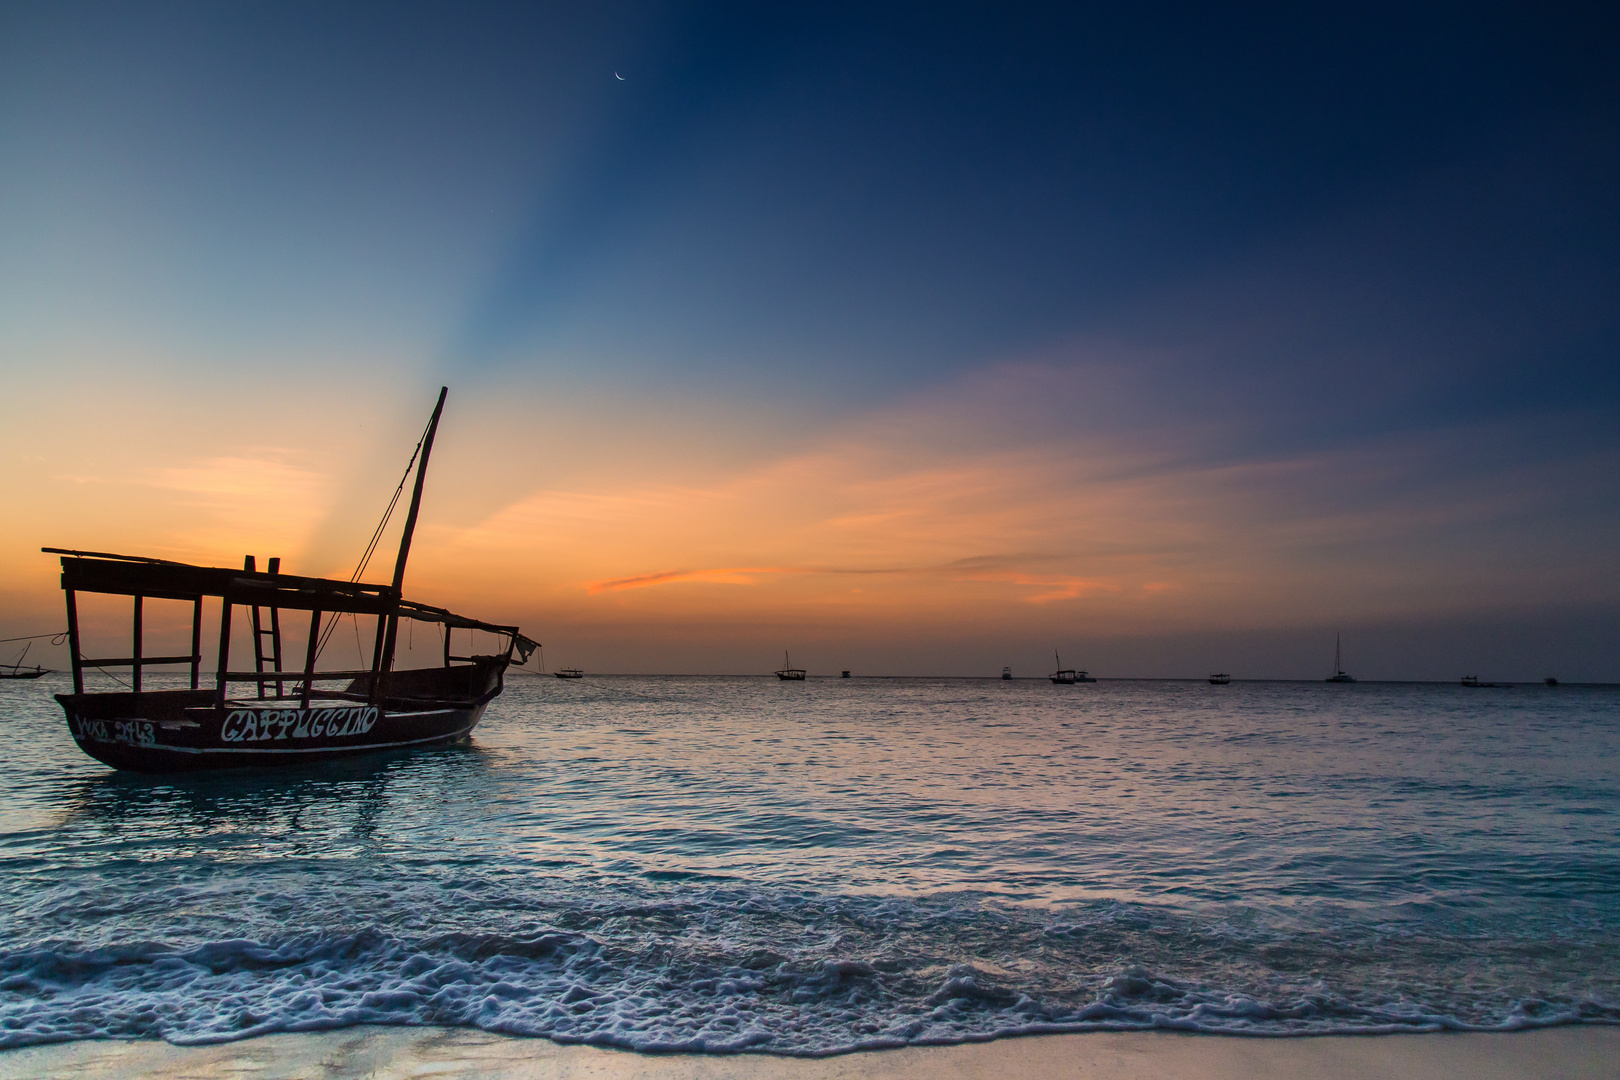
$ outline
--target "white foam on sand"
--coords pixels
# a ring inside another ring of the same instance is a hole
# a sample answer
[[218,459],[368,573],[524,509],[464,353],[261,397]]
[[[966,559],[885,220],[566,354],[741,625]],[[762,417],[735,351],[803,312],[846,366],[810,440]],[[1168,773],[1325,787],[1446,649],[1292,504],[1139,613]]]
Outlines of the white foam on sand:
[[1166,1033],[1108,1033],[1020,1038],[946,1047],[911,1048],[809,1059],[756,1055],[648,1055],[462,1030],[361,1027],[323,1034],[270,1036],[217,1046],[182,1048],[155,1041],[82,1042],[0,1052],[0,1080],[47,1076],[69,1080],[182,1080],[202,1076],[252,1076],[260,1080],[290,1080],[318,1076],[331,1080],[387,1080],[430,1076],[438,1080],[759,1080],[975,1080],[979,1078],[1038,1077],[1048,1080],[1135,1080],[1159,1075],[1189,1080],[1497,1080],[1611,1080],[1620,1074],[1620,1027],[1547,1028],[1523,1033],[1279,1039],[1226,1038]]

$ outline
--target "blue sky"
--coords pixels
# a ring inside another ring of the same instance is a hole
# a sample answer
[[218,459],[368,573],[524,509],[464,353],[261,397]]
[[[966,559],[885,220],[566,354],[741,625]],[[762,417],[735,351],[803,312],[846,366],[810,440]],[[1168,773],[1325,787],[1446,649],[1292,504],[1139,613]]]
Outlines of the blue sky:
[[[962,464],[1039,447],[1053,476],[1075,462],[1077,506],[1102,476],[1172,475],[1207,486],[1211,470],[1297,470],[1247,513],[1254,550],[1276,543],[1275,521],[1343,512],[1400,523],[1348,554],[1290,541],[1298,588],[1236,621],[1245,628],[1463,617],[1460,582],[1381,607],[1310,611],[1308,578],[1350,558],[1372,592],[1435,566],[1475,566],[1476,601],[1501,626],[1567,617],[1570,636],[1620,603],[1616,570],[1620,307],[1620,17],[1593,6],[1392,5],[1326,13],[1281,5],[1207,6],[687,5],[47,4],[0,4],[0,357],[19,387],[53,388],[108,406],[134,392],[225,409],[272,387],[324,384],[357,398],[368,431],[402,433],[441,381],[477,416],[468,454],[543,463],[494,483],[469,475],[445,505],[480,522],[544,494],[648,478],[718,490],[726,476],[919,424],[911,448]],[[964,559],[1023,549],[1076,560],[1069,577],[1087,578],[1084,544],[1019,523],[998,538],[954,517]],[[13,470],[40,471],[25,441],[74,423],[69,405],[38,401],[10,426]],[[1211,599],[1140,623],[1140,634],[1218,633]],[[653,537],[591,580],[668,572]],[[152,450],[152,468],[189,469],[184,454],[223,456],[203,439]],[[385,446],[346,476],[333,490],[363,491],[384,472]],[[335,497],[320,534],[341,547],[351,499]],[[52,522],[43,509],[7,539],[22,554]],[[74,466],[88,476],[122,455],[109,444]],[[1244,527],[1200,514],[1191,537]],[[1467,495],[1470,508],[1427,518],[1425,508]],[[776,565],[766,539],[742,564]],[[537,613],[559,602],[548,584],[533,593]],[[753,617],[793,622],[763,598]],[[1147,523],[1117,544],[1146,544]]]

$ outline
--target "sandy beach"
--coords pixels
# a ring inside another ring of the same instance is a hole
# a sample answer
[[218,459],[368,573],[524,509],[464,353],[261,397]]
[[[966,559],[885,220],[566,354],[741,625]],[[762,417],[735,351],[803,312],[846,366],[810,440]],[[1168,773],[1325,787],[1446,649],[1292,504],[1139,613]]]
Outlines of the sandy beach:
[[973,1080],[1014,1077],[1101,1080],[1165,1076],[1193,1080],[1265,1080],[1301,1077],[1352,1080],[1612,1080],[1620,1075],[1620,1027],[1570,1027],[1506,1034],[1446,1034],[1285,1038],[1243,1038],[1136,1032],[1023,1037],[976,1044],[912,1048],[807,1059],[762,1055],[653,1055],[508,1037],[464,1029],[358,1027],[317,1034],[281,1034],[211,1047],[178,1047],[155,1041],[88,1041],[22,1049],[0,1053],[0,1078],[158,1078],[253,1077],[257,1080],[437,1078],[498,1078],[502,1080],[824,1080]]

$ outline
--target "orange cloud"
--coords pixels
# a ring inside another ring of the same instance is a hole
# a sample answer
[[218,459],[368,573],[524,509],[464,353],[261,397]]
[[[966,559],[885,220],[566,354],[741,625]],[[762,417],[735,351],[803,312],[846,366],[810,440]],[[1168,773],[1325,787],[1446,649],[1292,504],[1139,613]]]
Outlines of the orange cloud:
[[1046,576],[1012,572],[1000,572],[963,575],[956,580],[999,582],[1043,590],[1024,597],[1026,603],[1043,604],[1054,601],[1078,599],[1090,592],[1101,590],[1117,591],[1118,587],[1094,579],[1064,576]]
[[586,583],[586,591],[592,595],[607,591],[617,591],[684,582],[696,582],[738,585],[755,585],[755,575],[797,573],[806,571],[776,567],[741,567],[694,570],[669,571]]

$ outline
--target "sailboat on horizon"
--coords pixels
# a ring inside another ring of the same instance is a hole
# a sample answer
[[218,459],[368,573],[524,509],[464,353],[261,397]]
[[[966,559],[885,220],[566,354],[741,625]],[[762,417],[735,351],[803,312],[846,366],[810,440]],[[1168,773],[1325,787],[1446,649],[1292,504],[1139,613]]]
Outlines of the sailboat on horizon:
[[22,663],[33,643],[29,641],[14,664],[7,666],[0,666],[0,679],[36,679],[44,675],[52,673],[50,669],[45,669],[37,664],[30,668],[23,668]]
[[1335,673],[1324,680],[1329,683],[1355,683],[1357,680],[1346,672],[1342,666],[1340,634],[1336,633],[1336,639],[1334,669]]
[[[1062,668],[1060,656],[1055,649],[1054,657],[1058,670],[1054,671],[1050,677],[1052,683],[1066,685],[1096,682],[1095,678],[1090,677],[1087,671]],[[1010,673],[1004,673],[1004,677],[1010,677]]]

